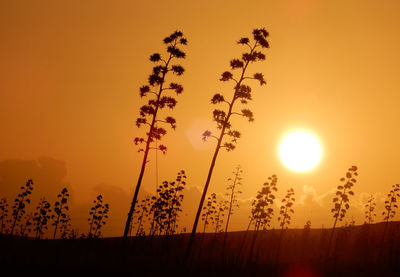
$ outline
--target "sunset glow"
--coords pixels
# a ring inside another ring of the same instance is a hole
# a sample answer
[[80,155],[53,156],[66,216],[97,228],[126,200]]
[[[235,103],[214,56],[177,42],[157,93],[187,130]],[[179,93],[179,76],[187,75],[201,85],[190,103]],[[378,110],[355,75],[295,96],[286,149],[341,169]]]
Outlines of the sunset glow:
[[319,162],[321,158],[321,149],[320,145],[318,141],[315,137],[308,133],[304,132],[293,132],[285,137],[280,146],[280,156],[284,164],[289,168],[296,171],[305,171],[314,168]]
[[84,1],[0,1],[0,263],[2,271],[29,275],[44,274],[92,275],[108,273],[126,276],[265,276],[274,277],[307,276],[351,277],[400,276],[400,142],[400,50],[400,1],[344,1],[291,0],[273,1],[189,1],[185,0],[125,1],[88,0]]

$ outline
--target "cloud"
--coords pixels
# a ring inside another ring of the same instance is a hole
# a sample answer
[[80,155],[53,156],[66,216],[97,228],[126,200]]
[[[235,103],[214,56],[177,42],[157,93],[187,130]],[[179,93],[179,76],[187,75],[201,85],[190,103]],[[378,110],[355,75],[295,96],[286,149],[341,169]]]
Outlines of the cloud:
[[[8,199],[9,203],[13,201],[19,192],[21,186],[25,184],[28,179],[32,179],[34,183],[34,189],[32,195],[32,201],[34,205],[43,196],[52,203],[55,200],[57,195],[63,187],[67,187],[71,193],[71,188],[65,180],[67,175],[66,162],[49,157],[41,157],[37,160],[30,160],[12,159],[0,161],[0,194]],[[70,194],[72,198],[73,193]]]
[[102,232],[104,236],[122,236],[129,208],[132,198],[125,190],[117,186],[104,183],[100,183],[93,186],[91,195],[88,198],[87,202],[74,205],[71,208],[71,212],[72,224],[74,228],[78,228],[80,233],[87,233],[89,230],[88,217],[89,219],[89,213],[94,201],[100,193],[103,197],[103,204],[108,203],[110,208],[109,213],[109,217],[106,221],[106,223],[102,228]]
[[326,192],[322,194],[318,194],[316,190],[313,186],[308,185],[304,185],[302,191],[302,192],[299,197],[299,201],[295,204],[298,205],[302,206],[309,205],[318,205],[322,208],[326,207],[328,203],[327,203],[330,198],[332,198],[335,192],[335,190],[333,189]]
[[[295,218],[294,222],[297,226],[301,226],[301,222],[304,222],[309,219],[314,222],[320,225],[318,226],[312,226],[317,228],[322,226],[329,227],[333,224],[333,216],[330,210],[333,208],[333,204],[332,200],[336,192],[336,187],[322,194],[318,194],[315,188],[312,186],[305,185],[302,189],[302,193],[298,197],[299,201],[295,205]],[[382,220],[381,215],[382,211],[384,208],[384,203],[386,199],[386,195],[382,193],[377,193],[373,194],[365,192],[357,192],[355,195],[350,197],[350,207],[346,214],[345,219],[339,223],[339,226],[353,220],[359,225],[365,223],[365,205],[372,195],[373,196],[377,204],[375,208],[375,212],[377,215],[374,222],[378,222]]]

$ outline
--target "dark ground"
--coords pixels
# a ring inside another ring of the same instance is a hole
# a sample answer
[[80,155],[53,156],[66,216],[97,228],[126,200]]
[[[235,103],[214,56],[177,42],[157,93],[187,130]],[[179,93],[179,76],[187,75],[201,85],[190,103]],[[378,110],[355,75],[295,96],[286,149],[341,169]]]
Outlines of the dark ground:
[[379,224],[340,228],[335,231],[330,257],[326,258],[330,229],[312,229],[308,232],[300,229],[290,229],[285,231],[278,261],[276,260],[280,230],[265,231],[258,234],[253,253],[252,261],[249,262],[250,247],[255,232],[248,233],[244,242],[245,232],[229,232],[224,257],[222,256],[223,234],[198,234],[190,259],[185,267],[182,262],[189,236],[185,234],[166,237],[148,237],[130,238],[128,246],[122,247],[120,238],[58,240],[39,240],[18,238],[0,237],[0,265],[3,273],[7,271],[12,273],[3,276],[17,276],[37,273],[47,276],[87,274],[91,276],[103,274],[114,276],[247,276],[317,277],[330,276],[400,276],[400,221],[388,224],[386,239],[382,242],[384,223]]

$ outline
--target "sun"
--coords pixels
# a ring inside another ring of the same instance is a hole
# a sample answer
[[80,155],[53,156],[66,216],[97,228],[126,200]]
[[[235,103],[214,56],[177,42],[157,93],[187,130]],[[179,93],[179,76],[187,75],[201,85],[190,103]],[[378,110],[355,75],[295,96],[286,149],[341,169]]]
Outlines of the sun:
[[286,136],[281,143],[279,148],[280,156],[284,164],[289,168],[295,171],[305,171],[314,168],[319,162],[321,158],[322,153],[320,144],[316,138],[312,134],[305,132],[293,132]]

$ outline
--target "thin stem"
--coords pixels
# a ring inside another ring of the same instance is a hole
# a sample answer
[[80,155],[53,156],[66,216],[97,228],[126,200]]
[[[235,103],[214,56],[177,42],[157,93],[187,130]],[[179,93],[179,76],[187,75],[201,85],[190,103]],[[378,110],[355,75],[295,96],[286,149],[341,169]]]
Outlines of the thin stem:
[[[131,205],[126,222],[122,241],[124,245],[126,242],[132,218],[139,192],[141,184],[144,174],[146,166],[147,160],[148,155],[150,148],[151,137],[153,133],[157,115],[159,107],[158,103],[159,103],[163,90],[163,86],[167,72],[163,71],[162,79],[160,83],[159,92],[157,95],[157,102],[156,100],[157,105],[152,118],[152,124],[151,122],[148,138],[146,143],[146,147],[144,153],[141,170],[138,179]],[[166,68],[168,65],[172,59],[172,54],[170,53],[168,60],[166,63]]]
[[[212,175],[216,162],[217,157],[222,144],[223,138],[225,134],[225,130],[229,121],[235,101],[237,100],[237,93],[243,79],[245,72],[250,61],[247,61],[242,71],[240,79],[235,88],[235,91],[231,103],[230,102],[228,113],[223,123],[219,138],[217,143],[209,170],[201,199],[199,205],[196,215],[191,234],[185,255],[184,260],[185,265],[188,260],[196,231],[198,223],[200,216],[201,210],[203,206],[205,198]],[[257,46],[257,41],[252,49],[250,54],[252,54]]]
[[[331,245],[333,238],[334,232],[336,227],[337,221],[340,215],[340,213],[342,209],[343,199],[343,195],[347,194],[346,193],[347,188],[345,186],[343,192],[341,199],[337,213],[337,214],[335,217],[335,219],[334,224],[332,228],[330,237],[328,243],[328,248],[326,254],[325,266],[327,265],[330,253]],[[350,178],[349,177],[346,184],[349,183]]]

